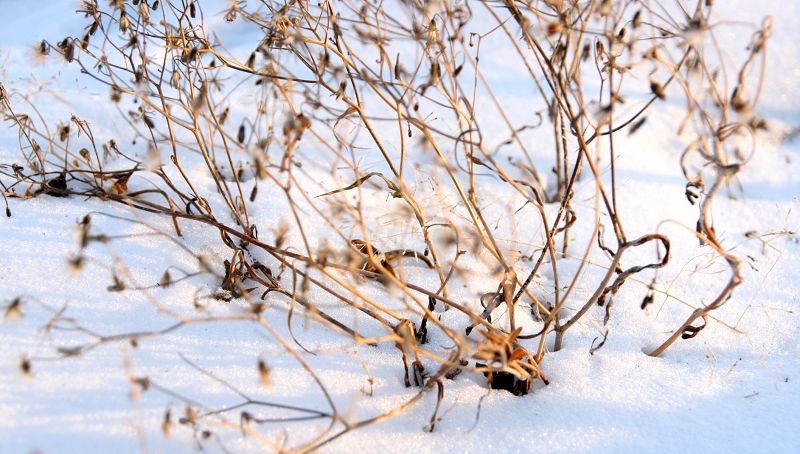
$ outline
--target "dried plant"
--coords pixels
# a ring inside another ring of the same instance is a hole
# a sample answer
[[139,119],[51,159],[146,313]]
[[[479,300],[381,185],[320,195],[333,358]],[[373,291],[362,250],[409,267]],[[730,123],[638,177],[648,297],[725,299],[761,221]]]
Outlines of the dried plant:
[[[259,438],[259,428],[274,422],[328,420],[330,425],[293,450],[312,451],[351,431],[389,419],[415,405],[429,390],[438,389],[437,406],[428,428],[433,430],[447,381],[461,371],[484,374],[492,387],[526,395],[538,380],[546,384],[548,338],[560,349],[567,331],[597,306],[605,307],[604,338],[592,351],[605,344],[613,299],[632,275],[651,281],[648,293],[659,285],[655,272],[670,261],[670,241],[659,231],[630,240],[617,205],[620,190],[615,173],[615,144],[637,131],[663,100],[684,102],[685,116],[676,135],[688,145],[680,158],[689,202],[698,206],[697,238],[727,262],[732,276],[710,305],[701,306],[650,354],[658,357],[680,337],[693,338],[704,326],[695,324],[729,300],[742,279],[741,260],[717,238],[711,216],[713,200],[748,160],[747,140],[766,125],[756,114],[771,22],[767,19],[753,36],[732,84],[715,54],[713,2],[618,0],[335,2],[281,1],[231,2],[223,17],[259,31],[249,50],[231,49],[208,31],[200,1],[104,1],[84,0],[80,9],[87,25],[82,33],[36,47],[43,58],[62,58],[95,84],[104,86],[131,133],[130,138],[96,137],[90,122],[73,115],[53,128],[24,94],[0,89],[4,120],[18,131],[22,162],[1,165],[3,198],[68,197],[95,198],[171,219],[173,231],[150,230],[196,257],[197,267],[176,280],[167,269],[157,286],[164,289],[183,279],[212,279],[219,290],[194,302],[196,314],[185,314],[121,273],[113,275],[108,291],[141,292],[176,323],[162,330],[100,335],[55,310],[49,331],[79,330],[88,340],[59,354],[72,357],[107,343],[159,337],[192,324],[237,320],[251,323],[292,354],[328,398],[329,410],[277,405],[257,399],[227,385],[239,404],[224,411],[204,411],[188,398],[180,424],[193,427],[202,442],[210,423]],[[296,311],[360,345],[395,346],[402,357],[406,386],[419,385],[402,406],[356,423],[344,421],[305,355],[305,347],[284,338],[274,323],[282,318],[290,326]],[[502,84],[491,77],[491,47],[503,45],[526,75],[524,83],[538,92],[522,115],[497,94]],[[231,250],[226,260],[214,264],[182,235],[184,224],[201,224]],[[520,220],[531,227],[517,233],[523,241],[540,244],[525,261],[497,236],[498,226],[510,231]],[[97,233],[93,217],[80,222],[80,254],[70,262],[79,270],[85,248],[121,240]],[[578,226],[592,232],[575,272],[560,272],[558,264],[570,259],[571,233]],[[585,264],[596,244],[612,258],[599,284],[585,274]],[[593,180],[595,209],[592,217],[574,207],[578,180]],[[626,250],[655,243],[654,260],[623,268]],[[246,300],[247,313],[221,316],[204,313],[209,305]],[[255,223],[264,204],[282,207],[281,221],[266,228]],[[296,416],[274,420],[255,417],[252,407],[280,407]],[[535,211],[499,212],[489,202],[497,195]],[[153,389],[177,396],[167,385],[136,376],[131,382],[142,392]],[[466,300],[452,289],[472,281],[493,283]],[[367,318],[356,327],[340,316],[342,307]],[[257,372],[264,384],[271,382],[268,364],[259,357]],[[288,316],[274,309],[269,302],[289,300]],[[11,318],[27,303],[16,300],[4,310]],[[167,436],[175,420],[167,408],[162,427]],[[336,311],[322,307],[320,297],[336,303]],[[615,241],[607,245],[602,229],[607,228]],[[580,299],[577,289],[589,289],[589,299]],[[546,267],[552,279],[539,279]],[[28,357],[21,367],[31,373]]]

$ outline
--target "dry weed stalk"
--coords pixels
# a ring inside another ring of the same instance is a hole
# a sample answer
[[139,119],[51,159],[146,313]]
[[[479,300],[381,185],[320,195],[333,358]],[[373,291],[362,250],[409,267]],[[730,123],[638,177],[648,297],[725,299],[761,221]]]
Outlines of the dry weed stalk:
[[[81,330],[90,340],[60,356],[78,355],[105,343],[157,337],[191,324],[243,320],[258,325],[297,359],[327,397],[325,386],[297,348],[270,323],[268,301],[281,295],[290,300],[289,323],[298,306],[313,319],[360,344],[393,343],[402,353],[406,387],[413,381],[422,389],[399,408],[354,424],[345,421],[328,396],[329,410],[290,408],[305,414],[280,421],[328,418],[331,425],[295,450],[313,450],[353,430],[390,418],[408,409],[436,385],[441,402],[446,378],[462,370],[485,373],[492,386],[525,395],[539,378],[546,383],[543,367],[549,337],[559,350],[566,332],[597,304],[606,307],[605,341],[612,300],[629,277],[667,265],[671,243],[659,232],[629,241],[617,203],[615,142],[639,129],[658,100],[682,96],[687,105],[680,132],[690,144],[682,158],[689,202],[699,201],[698,236],[729,264],[733,277],[712,303],[698,309],[652,355],[659,356],[679,337],[693,337],[703,326],[692,325],[726,302],[741,281],[740,260],[719,242],[710,218],[713,199],[747,160],[738,139],[765,126],[754,112],[763,75],[747,80],[764,57],[771,24],[768,20],[755,34],[731,90],[722,66],[708,62],[714,34],[713,2],[649,1],[636,0],[428,2],[306,1],[230,3],[223,17],[255,28],[260,38],[251,51],[231,50],[207,31],[200,1],[83,1],[86,31],[56,43],[42,42],[38,51],[78,66],[85,77],[107,88],[144,155],[124,152],[116,139],[95,137],[90,122],[74,116],[53,130],[24,95],[0,90],[5,121],[17,127],[24,163],[1,166],[3,199],[51,196],[96,198],[171,218],[175,232],[157,232],[198,258],[198,270],[185,276],[208,275],[218,282],[217,300],[246,299],[251,311],[237,317],[186,316],[139,287],[160,310],[177,318],[175,324],[162,330],[102,336],[55,312],[50,328]],[[526,232],[525,242],[543,239],[529,266],[503,247],[493,224],[514,225],[514,215],[499,219],[484,203],[496,183],[537,212],[541,232]],[[496,92],[503,87],[487,75],[486,48],[500,42],[509,47],[542,103],[518,119]],[[231,388],[243,401],[229,410],[188,411],[184,423],[196,427],[212,416],[243,433],[259,435],[254,425],[271,423],[243,409],[237,419],[226,414],[251,405],[268,405]],[[232,251],[224,263],[212,263],[182,240],[181,225],[191,222],[206,225]],[[376,216],[375,197],[382,191],[406,225],[402,245],[393,250]],[[571,228],[585,224],[593,230],[576,273],[560,273],[558,263],[567,259]],[[263,239],[253,213],[262,203],[284,203],[286,222]],[[456,301],[450,287],[477,274],[491,275],[497,285],[470,301]],[[320,309],[311,292],[361,313],[373,323],[358,329]],[[580,178],[594,179],[596,208],[594,216],[581,220],[572,204]],[[583,269],[596,241],[612,258],[600,283],[588,282]],[[652,242],[661,246],[653,263],[621,268],[626,250]],[[534,144],[552,151],[552,177],[540,167],[529,133],[548,127],[551,142]],[[449,213],[420,187],[425,178],[418,165],[428,166],[436,192],[449,198]],[[433,272],[437,285],[416,285],[402,269],[404,263]],[[114,240],[94,233],[89,217],[81,225],[81,248]],[[531,288],[545,265],[551,268],[552,284],[544,293]],[[616,245],[603,244],[600,218],[609,220]],[[522,334],[520,303],[532,308],[524,325],[540,327],[531,334]],[[444,350],[426,344],[429,331],[453,346]],[[309,224],[329,226],[330,236],[319,242]],[[594,288],[588,300],[577,301],[574,288]],[[492,312],[505,308],[508,324],[492,322]],[[109,290],[126,291],[125,279],[115,277]],[[646,93],[631,74],[648,74]],[[375,285],[385,287],[379,300],[364,289]],[[135,382],[144,390],[158,385],[144,378]],[[463,315],[443,317],[436,304]],[[165,271],[160,287],[177,282]],[[599,91],[586,80],[599,81]]]

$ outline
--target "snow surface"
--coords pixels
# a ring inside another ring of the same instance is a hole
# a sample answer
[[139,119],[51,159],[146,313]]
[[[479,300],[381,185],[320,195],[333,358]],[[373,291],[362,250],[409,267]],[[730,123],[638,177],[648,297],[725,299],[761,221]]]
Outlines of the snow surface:
[[[800,126],[797,1],[738,1],[721,2],[720,16],[749,21],[770,13],[777,19],[761,112],[772,122],[771,134],[759,137],[758,152],[739,177],[742,186],[715,199],[714,223],[725,245],[747,259],[744,283],[697,338],[676,343],[659,359],[644,354],[660,342],[696,307],[712,298],[727,278],[727,269],[682,226],[693,226],[698,212],[686,202],[671,118],[680,115],[680,106],[661,105],[662,116],[619,144],[620,214],[631,238],[659,229],[676,245],[671,265],[663,271],[654,304],[645,312],[638,308],[648,282],[631,280],[616,300],[608,344],[594,355],[588,353],[593,339],[602,334],[603,312],[595,308],[567,335],[562,351],[548,354],[543,364],[551,383],[521,398],[502,391],[489,391],[481,377],[465,373],[446,383],[440,421],[432,434],[423,430],[434,410],[435,392],[394,419],[344,435],[323,449],[328,452],[800,452],[800,247],[796,235],[772,235],[765,244],[744,234],[800,230],[800,137],[789,133]],[[102,335],[166,328],[175,320],[159,311],[143,292],[108,293],[117,258],[123,258],[127,283],[144,286],[156,284],[167,266],[175,278],[198,267],[194,258],[154,231],[171,231],[170,221],[94,200],[42,198],[11,202],[13,217],[0,219],[0,303],[5,305],[18,295],[24,302],[22,319],[0,322],[0,452],[80,453],[85,452],[193,452],[199,448],[189,428],[175,424],[171,438],[162,437],[160,427],[166,405],[179,417],[185,406],[176,398],[153,389],[132,400],[130,376],[144,376],[211,409],[228,408],[243,401],[221,383],[191,367],[190,361],[256,399],[328,410],[326,399],[294,358],[263,330],[243,322],[194,324],[133,348],[126,343],[107,344],[75,358],[54,360],[54,349],[86,341],[80,333],[48,335],[40,328],[59,310]],[[298,315],[293,322],[294,334],[305,347],[320,354],[303,356],[319,375],[340,412],[354,422],[384,412],[412,398],[417,390],[403,388],[399,352],[392,345],[358,346]],[[55,99],[46,92],[34,97],[46,116],[58,119],[76,111],[91,113],[107,94],[81,85],[63,64],[54,62],[31,69],[27,47],[44,37],[55,42],[75,27],[72,2],[53,2],[45,8],[30,8],[27,1],[10,1],[1,7],[15,25],[0,30],[0,56],[2,83],[27,91],[61,73],[56,83],[64,99]],[[66,261],[79,251],[75,235],[78,220],[92,211],[96,228],[106,234],[135,236],[90,248],[88,264],[79,274],[72,271]],[[208,293],[215,289],[212,280],[197,278],[148,292],[176,313],[196,315],[192,302],[198,288]],[[326,426],[324,420],[263,427],[272,441],[295,447]],[[229,254],[217,237],[198,225],[184,224],[186,243],[218,263]],[[521,216],[497,233],[509,249],[530,255],[540,238],[528,238],[529,221]],[[277,227],[287,205],[277,202],[255,205],[252,215],[262,232]],[[484,204],[495,218],[522,205],[500,187]],[[401,236],[410,229],[380,191],[375,191],[375,207],[386,206],[383,216]],[[281,337],[291,337],[285,322],[288,304],[278,299],[271,301],[269,317]],[[579,215],[592,216],[594,183],[587,179],[575,197]],[[14,131],[0,132],[0,163],[19,159]],[[254,439],[227,434],[223,446],[234,453],[262,450]],[[473,277],[468,288],[453,292],[455,300],[475,300],[475,290],[497,285],[491,278]],[[242,314],[246,305],[235,303],[208,303],[206,315]],[[264,388],[259,381],[254,360],[265,357],[272,369],[272,388]],[[609,259],[594,253],[586,282],[599,280]],[[367,321],[327,300],[319,306],[357,324]],[[96,133],[108,137],[121,133],[125,126],[97,122]],[[523,111],[526,101],[509,89],[503,100]],[[18,371],[21,357],[33,358],[32,378]],[[326,238],[326,225],[310,225],[309,232],[317,239]],[[582,252],[587,236],[577,231],[573,255]],[[631,251],[630,261],[647,260],[652,252]],[[443,315],[458,326],[468,324],[451,311]],[[320,185],[328,190],[338,185],[320,173]],[[406,276],[430,279],[409,265]],[[213,437],[202,449],[221,453]],[[442,208],[447,208],[449,194],[438,194]],[[260,417],[288,415],[261,409]],[[117,218],[143,220],[149,227]]]

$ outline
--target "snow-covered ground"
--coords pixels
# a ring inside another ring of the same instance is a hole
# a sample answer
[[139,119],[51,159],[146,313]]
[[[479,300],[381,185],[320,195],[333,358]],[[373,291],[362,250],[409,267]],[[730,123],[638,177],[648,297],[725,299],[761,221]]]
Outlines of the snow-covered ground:
[[[758,138],[757,152],[733,186],[714,201],[714,224],[724,244],[745,259],[744,282],[696,338],[679,341],[658,359],[644,354],[662,341],[697,307],[712,300],[729,273],[716,255],[698,245],[693,231],[698,209],[687,202],[673,134],[680,107],[663,104],[639,132],[618,142],[619,210],[631,238],[659,229],[675,244],[672,263],[661,272],[654,303],[645,311],[638,308],[649,282],[632,279],[617,296],[607,345],[591,356],[592,340],[602,335],[604,312],[596,307],[568,333],[563,350],[546,355],[543,366],[551,383],[523,397],[489,389],[480,375],[465,373],[447,381],[435,431],[425,431],[436,403],[435,391],[395,418],[346,434],[323,447],[325,452],[800,452],[800,242],[800,120],[798,2],[790,1],[753,2],[738,0],[721,5],[720,15],[735,21],[777,16],[761,109],[772,129]],[[237,432],[239,410],[229,410],[231,427],[210,426],[208,438],[177,422],[185,410],[184,398],[197,403],[200,415],[256,400],[328,411],[332,405],[351,423],[383,413],[412,399],[419,390],[403,387],[400,353],[390,342],[377,347],[358,345],[298,314],[287,329],[288,300],[273,299],[267,312],[274,334],[242,321],[190,324],[134,347],[129,342],[111,342],[67,359],[58,355],[88,339],[82,332],[47,331],[47,323],[60,311],[62,327],[74,322],[101,335],[161,330],[176,322],[157,303],[178,314],[196,316],[196,295],[213,293],[216,284],[207,278],[189,278],[165,288],[109,293],[113,273],[123,276],[129,287],[156,285],[167,268],[174,279],[197,269],[197,260],[157,231],[171,232],[171,220],[96,200],[45,197],[11,201],[12,218],[0,217],[0,303],[5,307],[19,296],[23,315],[6,317],[0,324],[0,453],[166,452],[255,452],[270,446],[299,446],[327,427],[325,418],[261,426],[265,441]],[[32,97],[48,118],[65,119],[73,112],[95,113],[108,94],[75,82],[76,74],[59,62],[32,66],[27,49],[43,37],[54,42],[82,23],[72,18],[73,2],[57,2],[32,9],[27,1],[11,1],[0,6],[14,25],[0,30],[0,81],[14,89],[30,91],[45,83],[59,87],[61,100],[46,92]],[[186,222],[182,241],[217,264],[230,255],[217,234]],[[78,253],[77,226],[88,211],[95,231],[125,238],[90,246],[84,267],[76,272],[68,263]],[[522,235],[529,221],[522,217],[497,232],[508,249],[530,255],[537,240]],[[288,207],[283,201],[255,204],[251,215],[263,233],[277,228]],[[497,217],[522,206],[501,188],[485,201],[487,212]],[[202,300],[205,316],[239,316],[247,310],[245,303]],[[0,164],[19,160],[15,130],[4,128],[0,135]],[[276,339],[293,343],[292,336],[310,352],[302,356],[329,393],[327,397],[299,362]],[[586,179],[575,196],[578,215],[593,216],[594,182]],[[475,301],[475,288],[491,289],[498,281],[474,276],[453,299]],[[587,271],[586,282],[598,281],[610,260],[597,250]],[[262,418],[303,416],[302,412],[249,405],[249,412]],[[365,320],[324,299],[318,306],[357,325]],[[374,202],[388,222],[397,219],[383,191],[374,190]],[[98,120],[95,133],[108,136],[120,134],[126,126]],[[271,386],[259,381],[257,358],[263,358],[271,367]],[[161,432],[166,407],[174,420],[169,438]],[[572,254],[580,255],[588,237],[577,231]],[[326,237],[326,225],[308,225],[311,237]],[[452,310],[442,315],[459,327],[468,323]],[[148,377],[152,385],[145,392],[131,378]],[[409,265],[406,274],[424,280],[423,272]],[[31,360],[30,375],[20,372],[21,359]],[[576,289],[578,296],[588,296],[593,289]],[[320,177],[328,191],[337,185]]]

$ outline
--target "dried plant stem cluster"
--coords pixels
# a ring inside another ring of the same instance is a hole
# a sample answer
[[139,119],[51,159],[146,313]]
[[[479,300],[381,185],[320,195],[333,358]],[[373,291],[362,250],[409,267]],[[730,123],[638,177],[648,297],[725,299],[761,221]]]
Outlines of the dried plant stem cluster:
[[[649,113],[665,101],[686,104],[678,135],[688,146],[679,160],[687,180],[686,199],[699,207],[696,237],[728,263],[732,277],[711,303],[698,309],[650,354],[658,357],[678,339],[695,337],[709,313],[725,303],[741,280],[741,261],[721,244],[712,224],[711,201],[748,160],[747,140],[766,124],[755,115],[771,23],[767,21],[753,34],[745,59],[733,74],[714,41],[713,1],[582,0],[412,1],[403,2],[270,0],[229,3],[222,16],[259,36],[246,50],[228,48],[220,36],[210,34],[199,1],[84,1],[79,13],[86,17],[86,29],[57,43],[42,42],[36,51],[78,66],[87,82],[106,87],[133,136],[122,139],[96,137],[89,122],[75,116],[53,128],[23,94],[0,91],[5,121],[17,127],[23,161],[0,168],[4,198],[91,197],[171,218],[173,231],[157,231],[198,259],[198,270],[185,278],[209,276],[219,285],[216,300],[244,299],[250,310],[231,316],[188,315],[147,293],[159,310],[176,318],[175,324],[161,331],[102,336],[83,328],[90,341],[63,354],[74,356],[105,343],[162,336],[190,324],[245,320],[260,327],[295,357],[328,398],[329,411],[293,407],[299,421],[328,418],[331,425],[297,450],[313,450],[348,432],[393,417],[414,405],[427,391],[438,389],[437,413],[446,381],[462,371],[483,373],[492,387],[526,395],[537,382],[546,383],[546,352],[562,348],[567,331],[598,305],[605,311],[605,333],[592,352],[606,343],[613,300],[631,275],[657,282],[656,272],[670,261],[670,240],[660,232],[629,238],[619,208],[614,145],[643,126]],[[422,388],[402,406],[355,424],[344,420],[302,351],[275,328],[269,301],[288,299],[297,310],[361,345],[395,345],[405,367],[405,384]],[[530,213],[511,213],[499,222],[483,201],[499,188],[536,211],[521,239],[542,244],[526,262],[506,248],[496,226]],[[500,46],[522,71],[524,84],[535,91],[524,119],[507,104],[490,57]],[[259,427],[275,421],[258,419],[245,406],[269,405],[235,390],[243,404],[226,411],[201,413],[189,405],[181,422],[201,429],[210,417],[259,438]],[[181,238],[186,223],[205,225],[231,251],[224,263],[213,263]],[[396,207],[405,229],[401,245],[385,240],[396,231],[375,220],[375,206],[384,203]],[[576,272],[563,273],[558,265],[569,258],[570,234],[577,229],[591,233]],[[256,223],[258,208],[272,203],[286,207],[285,222],[267,234]],[[579,180],[593,180],[595,215],[579,217],[573,204]],[[600,282],[586,278],[584,264],[597,244],[611,259]],[[494,286],[467,301],[454,288],[476,273],[491,277]],[[316,303],[321,296],[368,319],[357,327]],[[89,215],[80,223],[81,248],[115,240],[95,231]],[[654,259],[624,268],[626,251],[649,245]],[[434,192],[448,198],[449,215],[424,187],[422,167],[428,168]],[[109,291],[139,291],[116,275]],[[133,377],[139,388],[169,390],[147,379]],[[120,141],[131,139],[144,153],[124,152]],[[311,225],[322,225],[331,234],[322,241]],[[259,359],[259,375],[268,382],[269,367]],[[70,325],[56,313],[51,329]],[[178,282],[166,271],[159,287]],[[603,238],[604,228],[614,235],[613,245]],[[531,131],[549,139],[532,143]],[[586,299],[576,289],[590,289]]]

